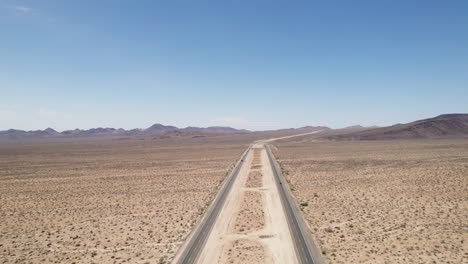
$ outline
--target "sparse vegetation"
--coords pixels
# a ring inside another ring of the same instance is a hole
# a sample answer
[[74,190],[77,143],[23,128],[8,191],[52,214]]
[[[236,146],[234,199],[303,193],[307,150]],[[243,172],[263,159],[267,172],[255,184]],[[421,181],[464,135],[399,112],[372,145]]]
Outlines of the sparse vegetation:
[[322,248],[336,248],[337,252],[326,254],[331,263],[462,263],[464,256],[463,228],[467,213],[466,194],[468,190],[468,140],[448,140],[329,142],[303,142],[299,145],[285,141],[276,144],[279,149],[275,154],[284,168],[291,173],[286,177],[295,184],[294,196],[300,201],[314,201],[312,210],[304,210],[304,215],[314,228],[319,227],[314,233]]
[[227,250],[225,249],[224,253],[227,263],[238,264],[250,264],[266,263],[267,257],[266,259],[265,248],[259,243],[254,241],[243,239],[239,239],[241,240],[236,240],[228,245]]
[[246,233],[262,229],[265,223],[265,219],[262,200],[263,198],[261,193],[253,191],[244,191],[244,199],[237,217],[236,218],[234,228],[234,232],[241,233]]
[[0,145],[0,238],[2,263],[13,263],[19,259],[27,259],[27,263],[119,263],[123,262],[132,263],[169,263],[178,247],[215,193],[219,182],[223,180],[225,170],[235,160],[239,158],[239,151],[245,147],[241,144],[210,143],[204,139],[203,146],[195,140],[183,142],[143,140],[122,140],[76,141],[37,143],[22,145]]

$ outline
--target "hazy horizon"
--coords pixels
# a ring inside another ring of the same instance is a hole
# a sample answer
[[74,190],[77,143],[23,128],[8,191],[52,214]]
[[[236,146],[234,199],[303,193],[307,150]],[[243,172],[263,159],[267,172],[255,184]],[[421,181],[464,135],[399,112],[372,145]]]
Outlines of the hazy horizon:
[[135,1],[26,1],[0,0],[0,30],[5,41],[0,42],[0,130],[14,129],[35,130],[50,127],[58,131],[80,128],[110,127],[127,129],[148,127],[155,123],[178,126],[229,126],[240,129],[264,130],[308,126],[325,126],[337,128],[355,125],[382,126],[404,123],[448,113],[468,113],[468,87],[468,1],[361,1],[360,6],[348,1],[330,1],[319,3],[302,2],[238,1],[227,3],[223,1],[177,1],[171,2]]
[[[309,126],[314,127],[322,127],[320,126],[327,127],[333,129],[337,129],[350,127],[354,126],[373,127],[381,127],[392,126],[392,125],[408,123],[424,119],[432,118],[437,116],[423,118],[416,120],[412,120],[405,122],[401,122],[390,124],[383,125],[379,126],[375,125],[365,125],[357,124],[340,127],[333,127],[324,125],[316,124],[303,125],[294,127],[283,127],[261,130],[247,129],[242,127],[238,127],[226,125],[212,125],[206,126],[192,125],[180,126],[172,124],[165,124],[156,122],[149,125],[145,127],[110,127],[106,126],[84,127],[86,128],[79,127],[64,129],[56,129],[52,127],[48,127],[36,129],[25,129],[11,128],[0,131],[3,131],[11,129],[15,129],[28,131],[41,130],[49,129],[50,128],[55,130],[58,132],[62,132],[77,129],[86,130],[96,128],[109,128],[130,130],[133,129],[145,129],[150,127],[153,125],[158,124],[166,126],[174,126],[180,129],[191,127],[207,128],[208,127],[229,127],[240,130],[246,130],[254,132],[259,131],[263,131],[283,129],[293,129],[307,127]],[[466,113],[445,113],[439,115],[454,114],[468,114]]]

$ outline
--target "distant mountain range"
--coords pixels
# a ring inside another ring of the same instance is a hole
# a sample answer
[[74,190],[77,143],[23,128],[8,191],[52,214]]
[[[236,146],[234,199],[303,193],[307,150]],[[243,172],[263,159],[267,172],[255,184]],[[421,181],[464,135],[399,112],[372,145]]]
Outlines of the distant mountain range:
[[155,124],[145,129],[135,129],[127,130],[120,128],[119,129],[113,128],[95,128],[84,130],[80,129],[68,130],[61,132],[59,132],[51,128],[43,130],[26,131],[22,130],[11,129],[4,131],[0,131],[0,138],[18,139],[27,138],[68,138],[91,137],[122,136],[141,136],[161,134],[175,131],[186,132],[195,132],[220,133],[244,133],[249,132],[248,130],[238,129],[227,127],[216,126],[210,127],[192,127],[180,128],[173,126],[167,126],[160,124]]
[[274,130],[264,131],[262,132],[274,132],[272,131],[279,132],[288,132],[292,131],[303,132],[310,132],[322,130],[323,131],[331,130],[331,128],[323,126],[303,126],[305,127],[294,128],[290,128]]
[[[255,132],[267,135],[280,133],[293,134],[297,134],[321,130],[322,132],[313,136],[314,138],[318,138],[334,140],[370,140],[393,139],[437,138],[468,138],[468,114],[444,114],[436,117],[420,120],[405,124],[400,124],[384,127],[364,127],[359,125],[338,129],[333,129],[323,126],[308,126],[297,128],[293,128]],[[164,138],[178,136],[204,137],[209,135],[213,136],[225,134],[244,133],[250,133],[251,131],[229,127],[215,126],[209,127],[191,127],[181,128],[159,124],[155,124],[145,129],[133,129],[129,130],[112,128],[95,128],[84,130],[80,129],[70,130],[59,132],[51,128],[40,130],[28,131],[12,129],[4,131],[0,131],[0,139],[70,138],[103,137],[118,137],[147,136],[156,135],[156,138]]]
[[[133,129],[129,130],[112,128],[93,128],[85,130],[81,129],[68,130],[61,132],[59,132],[51,128],[48,128],[44,130],[34,130],[30,131],[11,129],[3,131],[0,131],[0,139],[19,139],[52,138],[74,138],[97,137],[115,137],[122,136],[126,137],[137,136],[148,136],[155,135],[161,138],[165,138],[169,136],[179,136],[188,135],[196,137],[196,136],[209,134],[214,135],[240,133],[249,133],[253,131],[223,126],[197,127],[191,127],[179,128],[175,126],[168,126],[157,123],[145,129]],[[264,131],[260,132],[293,132],[297,131],[297,133],[304,132],[322,130],[330,130],[330,128],[321,126],[304,126],[306,127],[284,129]]]
[[459,138],[468,137],[468,114],[446,114],[435,117],[416,121],[404,124],[400,124],[384,127],[361,129],[354,131],[343,131],[343,133],[330,135],[326,136],[327,138],[335,140],[370,140],[393,139],[406,139],[429,138]]

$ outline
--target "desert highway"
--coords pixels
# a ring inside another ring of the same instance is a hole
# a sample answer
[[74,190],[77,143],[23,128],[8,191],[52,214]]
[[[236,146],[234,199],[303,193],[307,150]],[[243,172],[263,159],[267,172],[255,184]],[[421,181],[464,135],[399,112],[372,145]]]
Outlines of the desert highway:
[[[278,190],[276,197],[279,196],[278,205],[284,212],[283,221],[286,232],[286,236],[290,236],[289,242],[291,246],[288,252],[293,254],[289,262],[319,264],[324,263],[317,248],[314,244],[308,228],[303,219],[290,192],[288,185],[283,178],[281,171],[270,149],[266,144],[274,140],[257,141],[245,151],[230,174],[226,179],[216,196],[204,215],[179,250],[173,262],[173,263],[178,264],[206,263],[206,253],[203,253],[204,257],[200,257],[204,248],[211,233],[215,224],[218,226],[217,221],[222,210],[226,203],[227,198],[232,190],[237,178],[241,181],[238,175],[247,159],[248,155],[252,148],[258,149],[260,147],[265,151],[268,158],[265,161],[265,166],[271,167],[272,175],[272,187]],[[248,163],[244,166],[250,167],[250,163]],[[215,260],[211,259],[212,263],[217,263]],[[282,249],[286,250],[286,245]]]

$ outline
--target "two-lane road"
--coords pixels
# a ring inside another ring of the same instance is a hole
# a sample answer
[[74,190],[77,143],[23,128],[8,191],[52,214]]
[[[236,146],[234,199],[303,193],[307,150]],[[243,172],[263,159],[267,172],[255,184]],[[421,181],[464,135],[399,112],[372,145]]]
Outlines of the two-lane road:
[[[266,143],[276,139],[257,141],[246,150],[231,173],[225,181],[217,195],[202,218],[183,244],[175,258],[173,263],[178,264],[201,263],[224,263],[226,259],[223,254],[232,242],[240,239],[247,240],[257,243],[264,248],[265,258],[274,263],[312,263],[317,264],[324,263],[317,248],[314,244],[308,228],[303,219],[291,194],[288,186],[274,157]],[[249,234],[240,234],[233,232],[231,227],[233,222],[237,221],[236,217],[243,199],[242,193],[246,191],[252,191],[252,188],[246,188],[245,185],[251,168],[253,157],[251,149],[256,149],[263,157],[261,162],[263,182],[263,186],[254,191],[262,194],[263,208],[266,223],[260,230],[254,231]],[[258,237],[272,237],[267,241]]]

